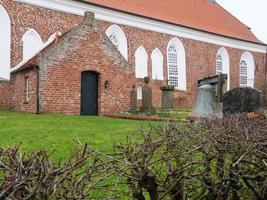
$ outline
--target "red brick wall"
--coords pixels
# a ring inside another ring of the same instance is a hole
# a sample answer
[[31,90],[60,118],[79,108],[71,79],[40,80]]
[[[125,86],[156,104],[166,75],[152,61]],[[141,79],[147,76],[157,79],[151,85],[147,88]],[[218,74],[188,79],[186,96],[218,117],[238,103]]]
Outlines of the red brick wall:
[[28,30],[32,28],[36,30],[40,35],[44,43],[53,33],[57,31],[61,31],[63,33],[69,30],[75,26],[80,22],[81,17],[61,12],[43,8],[22,3],[17,2],[12,0],[0,0],[0,4],[2,4],[5,8],[9,14],[11,20],[12,26],[12,33],[11,47],[12,51],[11,55],[12,67],[19,63],[22,59],[22,44],[21,40],[24,33]]
[[[23,71],[12,76],[11,84],[12,82],[14,86],[13,101],[13,109],[17,111],[31,112],[35,113],[37,110],[36,111],[37,95],[37,71],[32,69],[28,69]],[[27,76],[29,83],[29,100],[27,103],[26,98],[26,94],[25,87],[26,83],[25,79]]]
[[[37,7],[8,0],[0,0],[0,3],[6,8],[10,15],[12,22],[12,65],[15,66],[22,58],[22,50],[21,39],[23,34],[30,28],[34,28],[41,36],[44,42],[48,39],[50,35],[57,31],[65,32],[76,26],[81,21],[81,17],[47,9]],[[215,74],[215,59],[218,50],[221,46],[206,43],[184,38],[179,38],[184,45],[186,52],[187,78],[187,92],[175,91],[175,105],[178,107],[190,107],[194,104],[196,88],[196,80],[206,76]],[[164,56],[164,77],[167,78],[167,45],[169,41],[173,36],[125,26],[121,26],[127,36],[128,42],[129,62],[134,68],[134,57],[135,51],[140,45],[144,46],[149,56],[148,71],[150,78],[152,74],[152,63],[150,57],[152,51],[156,48],[160,49]],[[80,44],[80,53],[70,49],[71,52],[77,53],[79,57],[88,56],[88,61],[94,64],[84,66],[76,67],[81,63],[72,58],[73,54],[69,54],[63,58],[67,61],[72,64],[72,68],[79,70],[75,75],[78,81],[81,70],[92,70],[96,67],[92,60],[95,60],[97,55],[86,49],[82,49]],[[231,80],[231,88],[239,86],[239,64],[240,58],[244,50],[240,50],[232,48],[226,48],[230,56]],[[256,63],[255,76],[255,84],[256,88],[261,89],[261,84],[265,78],[264,61],[265,54],[251,52]],[[68,106],[54,107],[53,103],[59,104],[63,101],[60,95],[53,94],[53,98],[43,100],[43,105],[47,105],[44,111],[51,112],[60,112],[65,111],[68,113],[73,113],[73,109]],[[150,84],[153,89],[153,102],[156,107],[160,107],[161,97],[161,92],[159,88],[163,83],[163,81],[153,81],[152,79]],[[68,91],[68,102],[75,102],[75,113],[78,113],[78,96],[81,94],[71,94],[69,87],[79,87],[78,85],[74,86],[66,84],[64,90],[65,96]],[[104,32],[111,23],[98,21],[100,28]],[[61,64],[57,72],[62,73],[69,70],[67,65]],[[102,85],[104,79],[109,78],[109,70],[100,77]],[[49,71],[47,72],[53,77],[58,78],[55,70]],[[103,99],[100,99],[102,107],[101,109],[108,110],[108,105],[103,106]],[[117,77],[119,85],[121,78],[120,73]],[[6,84],[2,85],[0,84],[0,88],[7,88]],[[141,80],[135,80],[138,84],[144,82]],[[115,102],[109,101],[111,108]],[[120,100],[116,98],[119,101],[129,101],[129,99]],[[100,68],[107,70],[108,66]],[[50,87],[57,87],[56,85],[50,85]],[[103,88],[99,87],[101,91],[104,92]],[[107,55],[102,52],[101,56]],[[97,45],[94,41],[92,44]],[[73,45],[78,43],[74,43],[70,45]],[[58,87],[57,91],[61,89]],[[9,105],[11,103],[4,103]]]
[[10,109],[12,106],[12,101],[13,87],[9,82],[5,81],[0,81],[0,109]]
[[[187,91],[177,91],[173,94],[175,98],[174,102],[176,107],[192,107],[194,104],[197,87],[197,80],[210,75],[215,75],[216,71],[216,56],[219,50],[222,46],[211,44],[180,37],[179,39],[181,40],[185,48],[186,56],[187,78]],[[148,75],[152,78],[152,65],[151,54],[155,48],[158,48],[162,53],[164,57],[164,79],[167,80],[167,48],[168,42],[175,36],[148,31],[126,26],[120,25],[126,35],[128,41],[129,63],[135,66],[135,59],[134,55],[137,48],[141,45],[145,48],[148,54]],[[241,50],[232,48],[226,48],[230,58],[230,70],[231,78],[230,80],[231,88],[239,87],[239,64],[241,56],[245,50]],[[262,82],[265,78],[265,54],[252,52],[256,63],[255,70],[255,88],[261,89]],[[159,88],[165,81],[161,81],[151,80],[150,85],[153,89],[153,102],[156,107],[160,107],[161,101],[161,92]],[[101,21],[100,24],[104,32],[111,24],[111,23]],[[138,79],[137,81],[138,85],[143,83],[143,79]]]
[[[41,112],[52,112],[70,114],[80,114],[81,71],[94,71],[98,73],[100,78],[99,83],[99,115],[109,114],[123,110],[129,109],[130,105],[130,93],[134,79],[134,73],[132,69],[104,33],[97,28],[97,26],[92,26],[85,22],[84,22],[64,36],[60,41],[38,57],[40,69],[40,104]],[[105,88],[104,84],[105,80],[109,80],[110,84],[110,88]]]

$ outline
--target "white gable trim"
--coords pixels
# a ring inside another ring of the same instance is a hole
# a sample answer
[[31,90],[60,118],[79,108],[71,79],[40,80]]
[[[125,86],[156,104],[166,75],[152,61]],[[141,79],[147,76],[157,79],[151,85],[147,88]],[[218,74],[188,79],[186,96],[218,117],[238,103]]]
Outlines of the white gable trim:
[[25,65],[27,62],[33,58],[39,53],[43,50],[48,46],[53,43],[56,39],[58,37],[62,35],[62,33],[60,32],[56,32],[50,36],[48,40],[44,43],[42,47],[40,47],[39,51],[34,53],[29,57],[28,58],[23,60],[16,66],[12,68],[11,68],[10,72],[12,73],[15,72]]
[[267,49],[267,46],[253,43],[230,38],[221,36],[180,26],[145,18],[146,17],[141,17],[105,8],[71,0],[15,0],[15,1],[29,4],[51,9],[73,14],[83,16],[85,11],[90,11],[95,13],[95,18],[101,20],[111,22],[117,24],[125,25],[137,28],[153,31],[161,33],[169,34],[174,36],[187,38],[195,40],[227,47],[245,50],[256,52],[266,53]]

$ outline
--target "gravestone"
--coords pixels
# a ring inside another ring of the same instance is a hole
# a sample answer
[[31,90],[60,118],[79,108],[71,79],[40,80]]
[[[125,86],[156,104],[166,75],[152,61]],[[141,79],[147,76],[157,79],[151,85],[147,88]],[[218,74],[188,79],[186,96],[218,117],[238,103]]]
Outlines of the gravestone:
[[263,102],[262,93],[259,91],[255,89],[248,87],[240,87],[228,91],[228,92],[224,94],[223,99],[223,113],[232,113],[230,114],[237,113],[241,113],[248,112],[246,113],[262,111],[263,107]]
[[131,95],[130,99],[131,97],[130,102],[130,111],[133,112],[137,111],[137,92],[136,87],[134,84],[132,87]]
[[175,89],[173,86],[169,85],[165,85],[161,87],[162,94],[161,109],[173,109],[173,92]]
[[152,104],[152,90],[148,85],[150,79],[148,78],[150,77],[145,77],[144,79],[145,85],[142,86],[142,106],[140,110],[142,112],[150,114],[155,114],[155,109]]

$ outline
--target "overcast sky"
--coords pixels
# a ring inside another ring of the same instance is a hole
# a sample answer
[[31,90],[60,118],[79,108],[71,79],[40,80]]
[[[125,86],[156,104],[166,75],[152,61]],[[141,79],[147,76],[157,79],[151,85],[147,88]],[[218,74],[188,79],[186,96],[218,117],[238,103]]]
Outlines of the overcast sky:
[[249,27],[250,27],[253,32],[257,37],[259,39],[267,44],[267,0],[216,0],[217,4],[218,3],[241,21]]

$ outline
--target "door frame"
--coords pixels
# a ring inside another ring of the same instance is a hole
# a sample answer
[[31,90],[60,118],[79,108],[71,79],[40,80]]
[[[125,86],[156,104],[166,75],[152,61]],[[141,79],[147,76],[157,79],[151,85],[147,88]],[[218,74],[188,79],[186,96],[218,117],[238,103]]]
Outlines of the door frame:
[[91,73],[96,75],[97,77],[97,99],[96,114],[95,116],[98,116],[99,114],[99,99],[100,95],[98,94],[100,94],[99,90],[100,86],[100,73],[96,71],[91,70],[87,70],[85,71],[81,71],[80,76],[80,84],[81,82],[80,87],[80,115],[85,116],[89,116],[87,115],[83,115],[82,112],[82,87],[83,81],[82,79],[83,73]]

